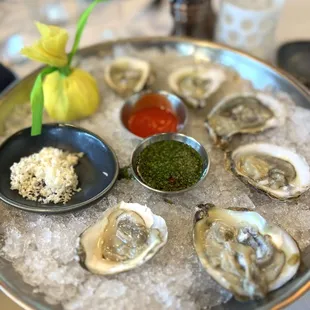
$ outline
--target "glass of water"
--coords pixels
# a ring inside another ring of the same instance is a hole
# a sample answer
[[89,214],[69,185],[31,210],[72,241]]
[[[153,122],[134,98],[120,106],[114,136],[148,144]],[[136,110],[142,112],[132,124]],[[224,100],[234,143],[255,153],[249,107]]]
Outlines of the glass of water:
[[275,47],[275,33],[280,13],[286,0],[262,0],[258,1],[248,0],[222,0],[218,17],[215,34],[216,41],[245,51],[253,55],[268,61],[273,61]]

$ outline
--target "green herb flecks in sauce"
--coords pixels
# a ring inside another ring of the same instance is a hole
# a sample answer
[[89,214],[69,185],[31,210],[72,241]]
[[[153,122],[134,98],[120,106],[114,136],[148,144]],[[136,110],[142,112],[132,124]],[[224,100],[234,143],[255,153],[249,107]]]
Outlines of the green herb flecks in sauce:
[[134,178],[131,172],[131,167],[129,166],[124,166],[126,167],[120,168],[118,178],[118,180],[127,179],[127,180],[134,179]]
[[188,188],[198,182],[201,176],[203,169],[203,162],[198,152],[186,144],[176,141],[159,141],[145,148],[140,154],[138,158],[138,172],[142,180],[149,186],[155,189],[166,191],[177,191]]

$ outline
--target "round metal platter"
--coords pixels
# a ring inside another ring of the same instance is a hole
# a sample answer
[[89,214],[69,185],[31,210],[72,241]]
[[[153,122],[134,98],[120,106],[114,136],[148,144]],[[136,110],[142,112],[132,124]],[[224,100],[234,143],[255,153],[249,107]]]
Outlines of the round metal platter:
[[[160,37],[147,38],[129,39],[108,42],[88,47],[80,51],[80,56],[101,55],[107,55],[112,54],[113,50],[116,46],[126,47],[129,44],[137,49],[160,48],[164,49],[168,47],[174,49],[181,55],[187,56],[192,54],[197,51],[209,59],[213,62],[232,67],[239,73],[241,77],[251,81],[256,89],[264,89],[267,85],[278,91],[288,92],[297,105],[310,108],[310,94],[307,89],[297,82],[295,78],[291,77],[281,70],[271,66],[255,58],[236,50],[224,46],[209,42],[184,38]],[[226,304],[218,306],[212,309],[248,309],[280,309],[293,302],[310,288],[310,245],[302,254],[302,258],[303,264],[295,278],[288,283],[283,287],[271,293],[263,300],[244,303],[240,303],[232,299]],[[59,310],[63,308],[59,305],[51,305],[46,302],[43,295],[33,293],[33,287],[25,283],[22,278],[14,269],[11,263],[0,257],[0,289],[18,304],[25,309],[48,310]],[[0,135],[2,130],[1,125],[16,104],[22,103],[28,100],[30,90],[37,72],[34,72],[22,80],[15,83],[0,97]]]

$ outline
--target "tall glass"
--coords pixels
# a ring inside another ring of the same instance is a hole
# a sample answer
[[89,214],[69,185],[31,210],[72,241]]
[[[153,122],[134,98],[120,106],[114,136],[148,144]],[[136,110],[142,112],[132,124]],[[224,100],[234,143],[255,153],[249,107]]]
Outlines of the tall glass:
[[215,34],[216,41],[243,50],[268,61],[272,61],[274,56],[275,47],[275,33],[280,13],[286,0],[261,0],[257,1],[249,0],[222,0],[218,17]]

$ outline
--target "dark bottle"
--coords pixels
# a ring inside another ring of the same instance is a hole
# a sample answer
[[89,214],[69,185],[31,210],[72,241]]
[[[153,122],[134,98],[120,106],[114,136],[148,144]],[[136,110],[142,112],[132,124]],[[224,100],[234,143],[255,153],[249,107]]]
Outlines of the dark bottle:
[[211,40],[213,38],[214,28],[216,17],[211,4],[211,0],[170,0],[171,13],[173,17],[174,21],[174,25],[172,35],[177,36],[186,36],[203,39],[207,39]]

